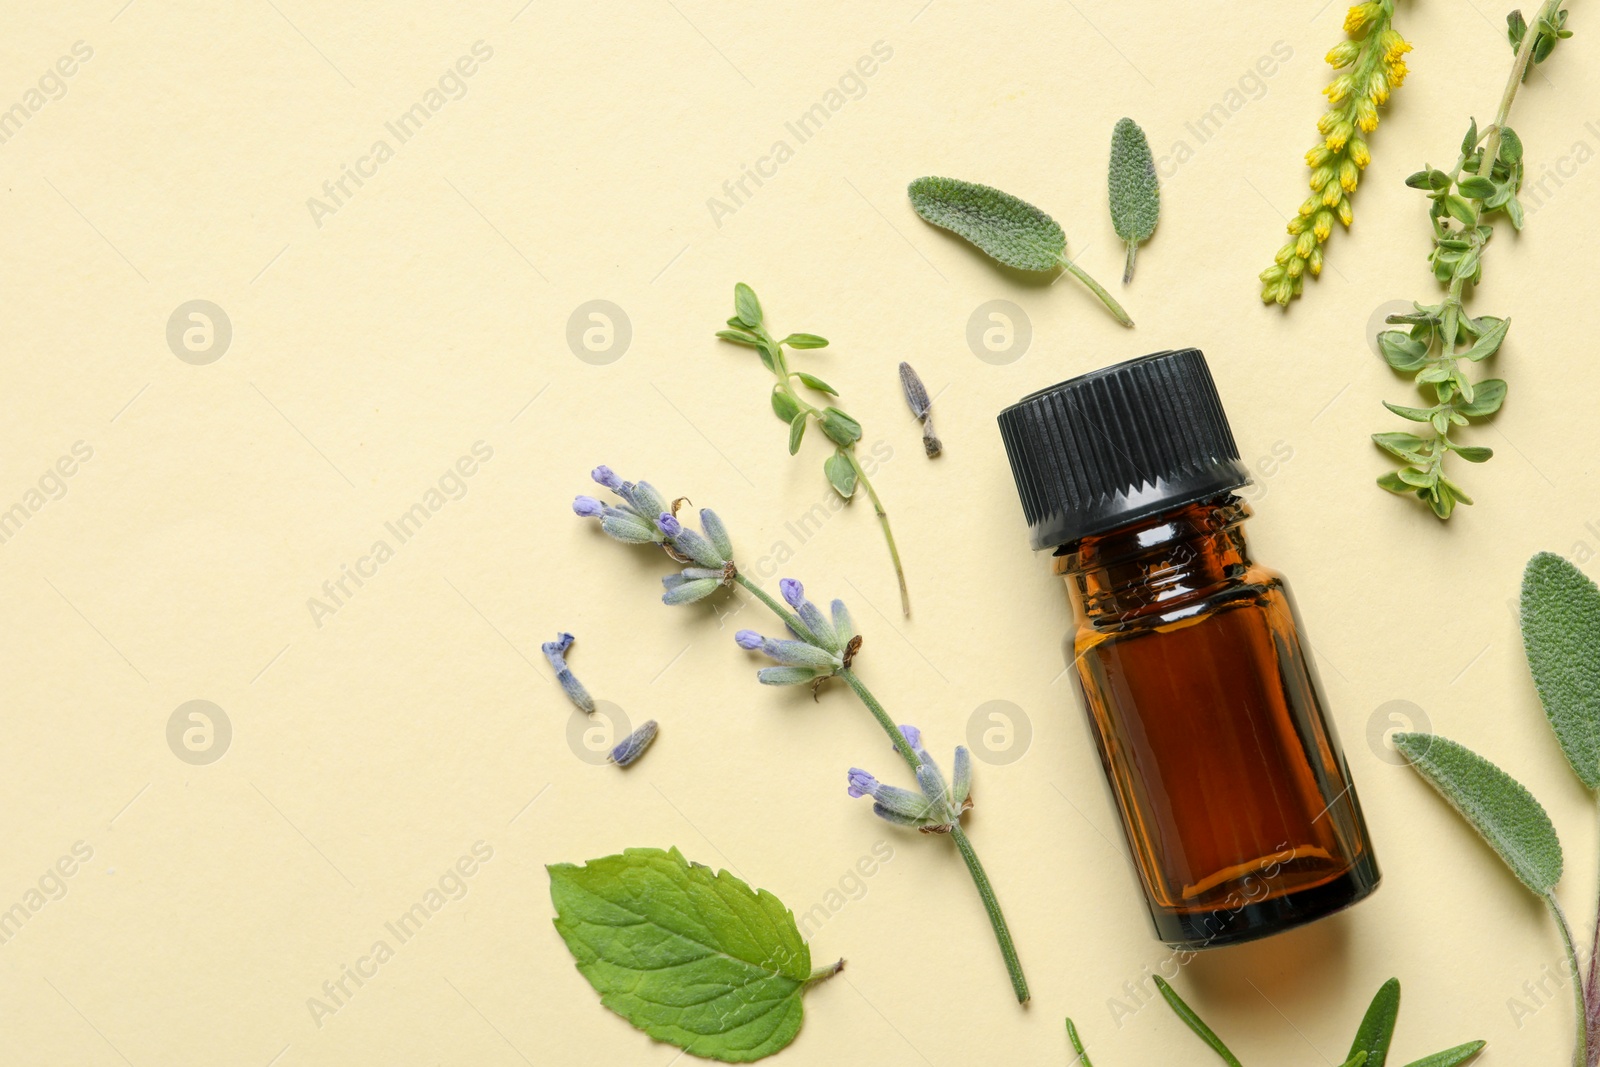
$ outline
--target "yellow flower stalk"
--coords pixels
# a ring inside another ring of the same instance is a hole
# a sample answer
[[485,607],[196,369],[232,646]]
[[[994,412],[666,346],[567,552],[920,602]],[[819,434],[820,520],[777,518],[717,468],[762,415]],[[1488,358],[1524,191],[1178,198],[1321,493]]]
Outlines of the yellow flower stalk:
[[1324,255],[1322,247],[1331,235],[1334,217],[1348,228],[1353,218],[1350,199],[1358,184],[1361,172],[1372,162],[1367,137],[1379,125],[1378,109],[1403,82],[1408,71],[1403,57],[1412,47],[1391,27],[1395,0],[1373,0],[1350,7],[1343,25],[1347,38],[1328,52],[1326,60],[1338,74],[1323,91],[1331,104],[1316,124],[1323,140],[1306,154],[1311,192],[1287,225],[1288,240],[1276,255],[1274,264],[1260,274],[1263,301],[1284,306],[1301,293],[1306,275],[1320,275]]

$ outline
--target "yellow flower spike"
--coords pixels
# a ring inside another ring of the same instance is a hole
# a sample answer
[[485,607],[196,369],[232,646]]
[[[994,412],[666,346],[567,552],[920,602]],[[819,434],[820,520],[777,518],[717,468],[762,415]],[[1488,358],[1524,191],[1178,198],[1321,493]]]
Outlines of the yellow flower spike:
[[1287,263],[1294,256],[1295,244],[1291,243],[1279,249],[1274,258],[1276,263],[1280,266]]
[[1313,172],[1310,179],[1310,185],[1313,190],[1322,190],[1335,176],[1335,167],[1329,164],[1316,168]]
[[1318,212],[1316,216],[1313,231],[1318,242],[1326,241],[1331,236],[1333,217],[1331,212],[1325,209]]
[[1357,167],[1364,169],[1370,164],[1370,152],[1367,142],[1359,137],[1353,137],[1348,145],[1348,153],[1350,160],[1354,162]]
[[1319,145],[1307,152],[1305,157],[1308,166],[1314,168],[1321,166],[1332,158],[1332,153],[1323,145]]
[[1322,270],[1323,258],[1323,254],[1320,247],[1313,250],[1307,261],[1308,268],[1313,276],[1319,276]]
[[1301,276],[1305,269],[1306,261],[1301,258],[1292,258],[1286,266],[1287,273],[1292,278],[1297,278]]
[[1309,217],[1316,211],[1320,203],[1320,196],[1314,195],[1309,197],[1302,203],[1298,209],[1298,215],[1301,217]]
[[1352,223],[1353,215],[1348,197],[1342,197],[1339,202],[1337,208],[1338,217],[1343,224],[1348,227]]
[[1385,74],[1381,69],[1373,72],[1369,81],[1367,96],[1376,104],[1381,105],[1386,103],[1390,95],[1390,84]]
[[1397,88],[1402,84],[1409,71],[1407,66],[1403,59],[1398,59],[1387,65],[1386,73],[1391,86]]
[[1343,118],[1343,113],[1339,110],[1329,110],[1319,117],[1317,124],[1318,131],[1325,135],[1329,134]]
[[1306,258],[1315,246],[1317,240],[1314,233],[1306,232],[1299,235],[1296,242],[1294,251],[1297,258]]
[[1349,96],[1353,80],[1350,75],[1346,74],[1337,78],[1326,87],[1323,91],[1332,104],[1339,104]]
[[1328,207],[1333,207],[1345,199],[1343,191],[1339,185],[1330,182],[1323,190],[1321,198],[1321,204]]
[[1362,98],[1356,102],[1357,123],[1362,131],[1370,133],[1377,128],[1379,122],[1375,104],[1370,99]]
[[1355,191],[1358,181],[1358,169],[1351,160],[1347,159],[1341,163],[1339,171],[1339,184],[1347,192]]

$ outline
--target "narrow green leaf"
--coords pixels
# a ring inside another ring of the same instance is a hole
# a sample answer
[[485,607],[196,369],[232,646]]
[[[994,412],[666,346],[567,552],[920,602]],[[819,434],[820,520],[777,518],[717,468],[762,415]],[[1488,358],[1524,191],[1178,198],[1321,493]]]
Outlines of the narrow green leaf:
[[792,456],[797,453],[804,435],[808,420],[808,414],[802,410],[797,410],[795,416],[791,419],[789,437],[789,452]]
[[1114,230],[1127,246],[1127,254],[1124,285],[1131,281],[1137,247],[1151,236],[1158,222],[1160,209],[1160,191],[1153,157],[1145,133],[1132,119],[1124,117],[1115,124],[1111,146],[1109,172],[1109,204]]
[[1491,448],[1483,446],[1462,446],[1452,445],[1451,449],[1467,462],[1478,463],[1484,462],[1493,457],[1493,452]]
[[744,325],[752,330],[762,325],[763,315],[760,303],[752,288],[741,281],[735,288],[735,302],[737,317]]
[[1471,226],[1475,222],[1471,206],[1468,201],[1455,194],[1449,194],[1444,197],[1442,202],[1447,212],[1458,221],[1467,226]]
[[1473,345],[1461,353],[1460,357],[1476,362],[1495,354],[1501,346],[1507,334],[1511,320],[1485,316],[1474,321],[1483,330]]
[[1481,1040],[1476,1040],[1416,1060],[1405,1067],[1455,1067],[1469,1059],[1484,1047],[1486,1043]]
[[797,1036],[803,1021],[802,994],[831,968],[813,974],[808,946],[797,930],[792,913],[770,892],[754,890],[734,875],[687,862],[677,850],[637,848],[580,865],[559,864],[548,867],[556,927],[584,976],[601,995],[601,1003],[650,1036],[705,1057],[728,1062],[751,1062],[781,1050]]
[[1076,1055],[1075,1059],[1071,1067],[1093,1067],[1080,1038],[1072,1019],[1066,1018],[1066,1029],[1069,1040]]
[[1160,975],[1153,975],[1156,984],[1165,1000],[1182,1021],[1231,1067],[1242,1067],[1238,1060],[1221,1040],[1182,999]]
[[1525,568],[1521,590],[1521,629],[1528,662],[1543,707],[1565,755],[1579,778],[1591,789],[1600,788],[1600,588],[1569,561],[1553,553],[1542,552],[1531,558]]
[[824,337],[807,333],[793,333],[784,338],[781,343],[797,349],[814,349],[826,347],[829,343]]
[[797,375],[803,383],[812,388],[827,394],[837,396],[837,391],[821,379],[807,372],[799,371]]
[[1524,786],[1492,763],[1457,742],[1424,733],[1396,733],[1391,739],[1397,751],[1471,824],[1528,888],[1539,895],[1549,893],[1561,878],[1564,863],[1560,842],[1544,808]]
[[1061,227],[1047,214],[1027,202],[992,187],[949,178],[928,176],[914,180],[907,189],[914,211],[927,222],[958,234],[1004,265],[1027,271],[1048,271],[1056,268],[1064,255],[1067,243]]
[[1363,1052],[1366,1067],[1384,1067],[1396,1024],[1400,1003],[1401,989],[1397,978],[1391,978],[1380,987],[1367,1009],[1349,1052],[1351,1058]]
[[1492,195],[1495,191],[1494,183],[1486,177],[1474,175],[1460,179],[1456,186],[1462,195],[1474,199],[1484,199]]
[[1525,210],[1519,199],[1514,196],[1505,203],[1505,209],[1514,229],[1518,231],[1522,229],[1525,219]]
[[1411,421],[1422,422],[1429,422],[1433,416],[1433,411],[1395,404],[1385,401],[1384,405],[1392,412]]
[[798,404],[787,392],[775,387],[771,394],[771,407],[778,418],[786,423],[791,423],[801,410]]
[[825,460],[824,465],[825,475],[834,489],[842,498],[847,500],[851,498],[857,486],[857,476],[854,465],[850,461],[841,451],[836,451]]
[[1480,417],[1494,413],[1502,406],[1506,392],[1506,382],[1500,379],[1487,379],[1476,384],[1474,398],[1470,403],[1458,405],[1456,410],[1465,416]]
[[1422,463],[1427,461],[1418,451],[1426,444],[1423,438],[1404,432],[1390,432],[1370,435],[1374,443],[1394,455],[1411,463]]
[[762,343],[759,338],[741,329],[725,329],[715,332],[718,338],[753,347],[761,347]]

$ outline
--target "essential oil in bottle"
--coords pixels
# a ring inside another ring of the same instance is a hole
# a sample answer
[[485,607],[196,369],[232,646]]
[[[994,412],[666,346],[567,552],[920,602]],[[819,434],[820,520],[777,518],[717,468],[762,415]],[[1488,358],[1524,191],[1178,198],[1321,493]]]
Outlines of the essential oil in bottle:
[[1065,647],[1159,939],[1192,950],[1257,939],[1326,916],[1368,896],[1381,879],[1368,833],[1285,578],[1251,560],[1242,526],[1251,511],[1234,492],[1249,482],[1203,354],[1195,348],[1147,355],[1037,391],[1001,413],[999,423],[1035,550],[1053,549],[1056,573],[1065,579],[1077,626]]

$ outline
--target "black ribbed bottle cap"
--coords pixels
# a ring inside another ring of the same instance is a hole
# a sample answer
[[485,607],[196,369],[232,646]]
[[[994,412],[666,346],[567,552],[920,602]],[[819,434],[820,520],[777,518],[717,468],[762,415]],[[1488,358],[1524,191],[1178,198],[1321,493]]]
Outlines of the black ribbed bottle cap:
[[998,421],[1035,550],[1050,548],[1106,532],[1165,511],[1240,487],[1249,481],[1203,354],[1196,348],[1153,353],[1074,378],[1032,394],[1001,412]]

